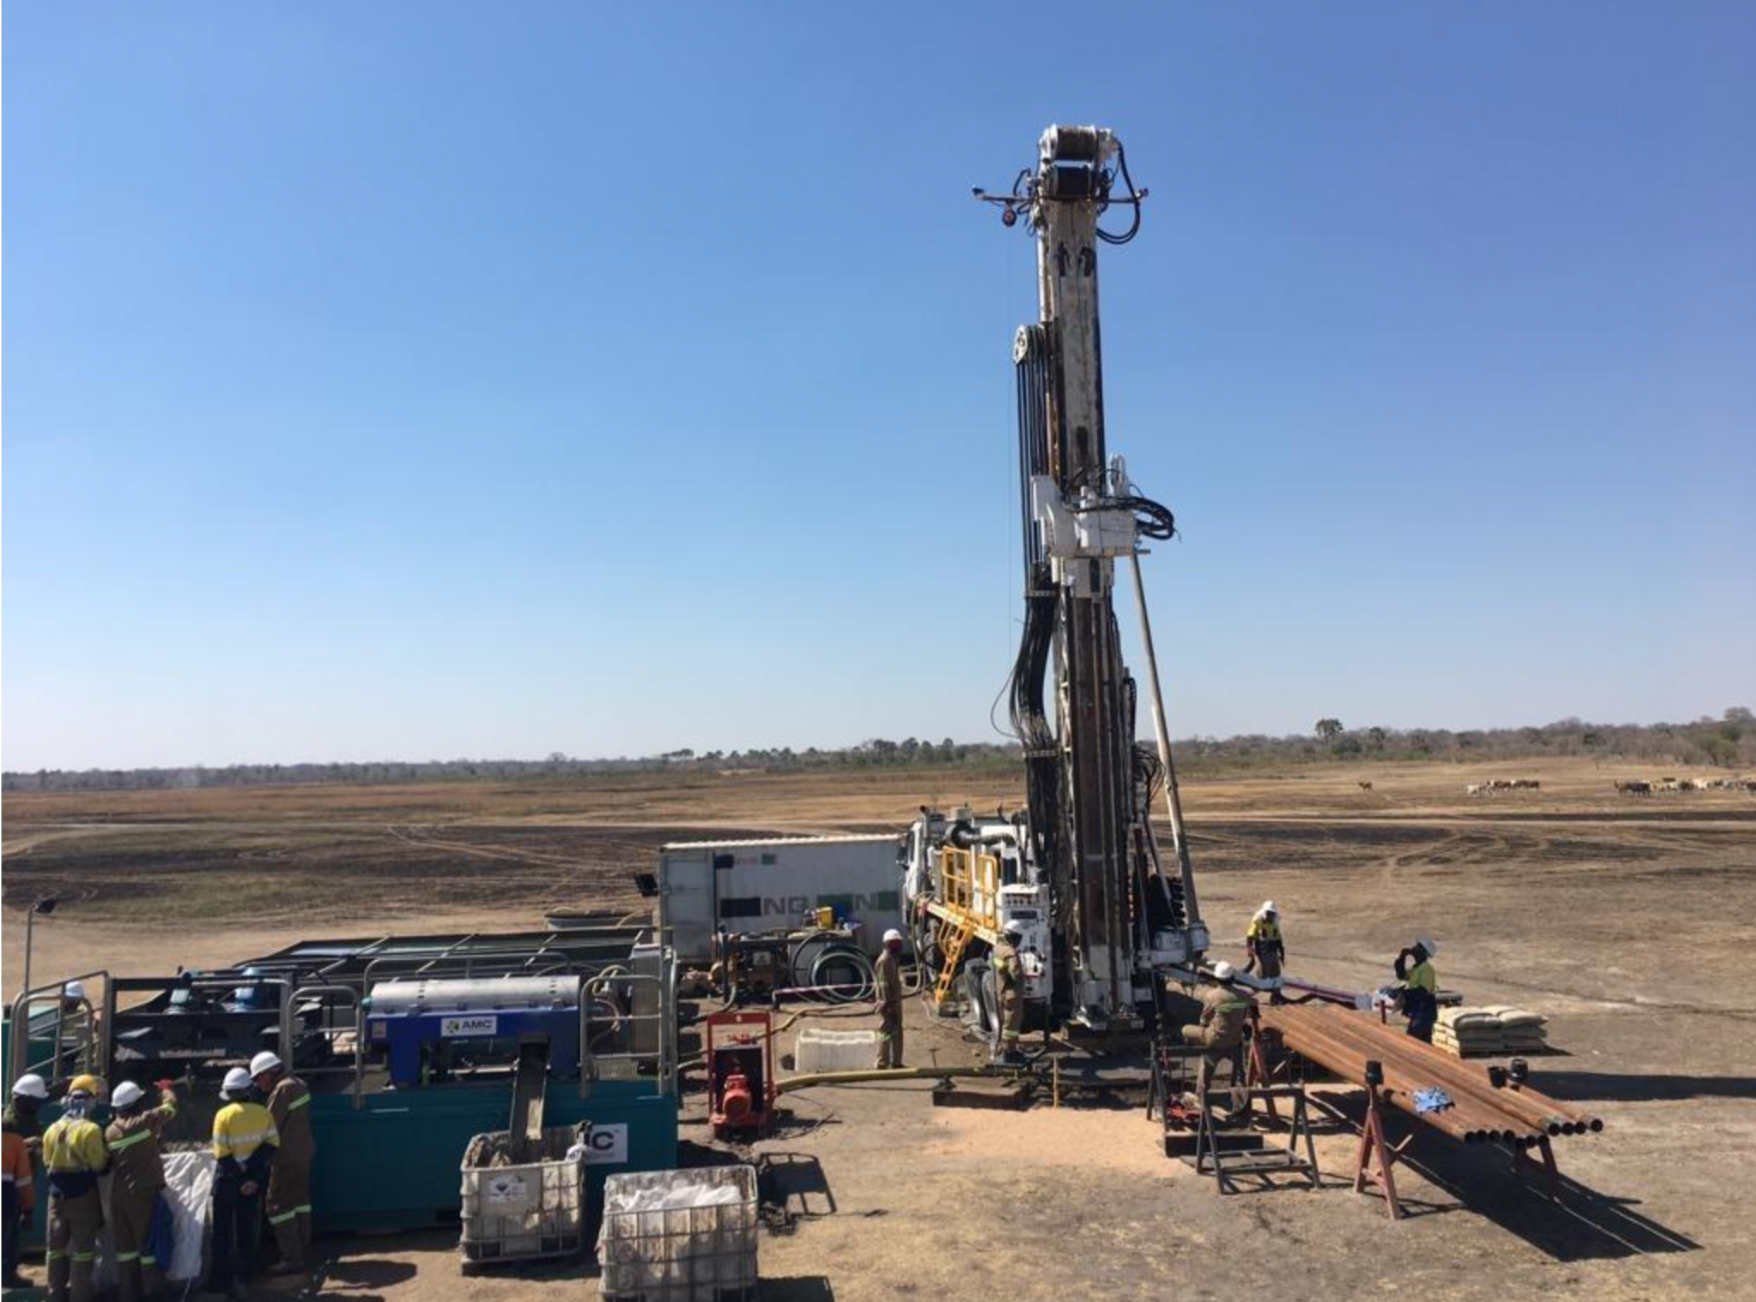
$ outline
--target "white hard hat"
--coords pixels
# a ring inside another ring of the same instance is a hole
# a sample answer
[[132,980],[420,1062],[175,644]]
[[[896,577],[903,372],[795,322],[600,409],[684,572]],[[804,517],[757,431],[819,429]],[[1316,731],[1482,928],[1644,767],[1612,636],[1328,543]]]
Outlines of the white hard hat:
[[1429,938],[1425,937],[1421,937],[1416,939],[1416,945],[1423,950],[1430,956],[1436,956],[1437,952],[1437,947],[1436,942]]
[[1025,928],[1024,924],[1016,919],[1010,919],[1005,923],[1003,928],[1004,932],[1010,935],[1022,936],[1025,932]]
[[1263,902],[1258,911],[1256,916],[1260,917],[1272,913],[1278,914],[1278,909],[1276,903],[1272,900],[1268,900]]
[[900,942],[904,939],[900,931],[894,928],[885,930],[882,938],[883,942],[887,944],[891,942]]
[[228,1070],[222,1084],[221,1093],[228,1096],[237,1093],[241,1093],[249,1090],[253,1084],[251,1075],[245,1068],[235,1067]]
[[87,996],[82,983],[78,980],[70,980],[63,985],[62,994],[64,998],[73,999],[83,999]]
[[273,1052],[264,1050],[255,1055],[252,1059],[249,1066],[249,1075],[253,1078],[266,1072],[282,1068],[283,1062]]
[[12,1087],[12,1095],[39,1100],[46,1100],[48,1096],[47,1086],[42,1076],[35,1073],[29,1073],[19,1077]]
[[1235,975],[1235,970],[1232,964],[1224,960],[1219,960],[1212,966],[1212,974],[1215,979],[1222,981],[1233,979]]
[[119,1109],[124,1109],[132,1106],[144,1097],[144,1092],[139,1085],[131,1081],[125,1081],[118,1085],[112,1093],[111,1100],[112,1106]]

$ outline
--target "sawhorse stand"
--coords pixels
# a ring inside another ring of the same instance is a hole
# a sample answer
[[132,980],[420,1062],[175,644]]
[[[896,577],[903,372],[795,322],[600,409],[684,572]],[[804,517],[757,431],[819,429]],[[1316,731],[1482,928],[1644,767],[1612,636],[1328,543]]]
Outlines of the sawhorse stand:
[[1366,1192],[1369,1183],[1383,1195],[1388,1213],[1392,1220],[1399,1220],[1403,1215],[1396,1189],[1393,1168],[1401,1149],[1390,1146],[1385,1132],[1384,1107],[1378,1091],[1383,1082],[1381,1064],[1368,1061],[1365,1082],[1367,1104],[1354,1182],[1355,1192]]

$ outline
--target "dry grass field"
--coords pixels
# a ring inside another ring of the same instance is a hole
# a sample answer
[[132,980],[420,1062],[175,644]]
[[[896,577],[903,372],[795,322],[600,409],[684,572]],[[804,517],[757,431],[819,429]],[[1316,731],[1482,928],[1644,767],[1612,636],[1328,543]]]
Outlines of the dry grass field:
[[[1439,938],[1441,979],[1476,1003],[1518,1003],[1547,1015],[1559,1054],[1539,1061],[1540,1086],[1602,1112],[1607,1131],[1560,1146],[1567,1187],[1558,1203],[1525,1189],[1492,1157],[1417,1134],[1403,1192],[1418,1214],[1396,1226],[1335,1179],[1354,1141],[1340,1130],[1323,1140],[1327,1189],[1217,1198],[1209,1185],[1155,1151],[1152,1128],[1134,1109],[1091,1107],[1008,1115],[935,1110],[916,1084],[801,1094],[788,1127],[760,1148],[807,1177],[788,1204],[798,1215],[762,1245],[768,1298],[1033,1297],[1231,1297],[1257,1288],[1319,1296],[1662,1298],[1756,1296],[1756,1233],[1744,1204],[1756,1142],[1756,996],[1745,977],[1756,934],[1756,797],[1732,792],[1621,798],[1612,783],[1648,770],[1569,762],[1335,767],[1185,785],[1204,914],[1228,954],[1261,898],[1281,902],[1294,972],[1361,990],[1382,982],[1395,950],[1419,931]],[[37,934],[39,974],[105,966],[128,974],[217,961],[307,936],[441,928],[528,929],[552,906],[638,907],[629,876],[650,866],[659,843],[680,837],[893,829],[925,800],[991,805],[1020,798],[1012,781],[929,769],[827,775],[642,775],[579,782],[6,796],[4,805],[5,981],[10,998],[22,969],[22,903],[51,889],[70,900]],[[321,1296],[408,1299],[460,1296],[450,1240],[442,1234],[335,1242]],[[530,1299],[583,1291],[582,1271],[470,1282],[470,1296]],[[909,1040],[912,1059],[952,1061],[971,1047],[923,1018]],[[1539,777],[1542,790],[1470,799],[1464,785],[1493,777]]]

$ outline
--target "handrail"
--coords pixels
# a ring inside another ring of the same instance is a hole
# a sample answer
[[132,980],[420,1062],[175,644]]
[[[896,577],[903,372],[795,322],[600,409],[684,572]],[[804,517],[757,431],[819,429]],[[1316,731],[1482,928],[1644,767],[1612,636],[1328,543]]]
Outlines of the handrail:
[[[366,1038],[366,1030],[362,1013],[362,997],[359,991],[346,984],[319,984],[299,987],[289,996],[289,1004],[295,1004],[310,996],[345,995],[351,999],[355,1012],[352,1097],[355,1110],[364,1108],[364,1049]],[[332,1071],[336,1068],[325,1067],[314,1069],[307,1074],[315,1075],[322,1071]],[[290,1040],[285,1046],[291,1056]],[[295,1070],[295,1064],[289,1063],[288,1070]]]
[[[652,1050],[621,1053],[597,1053],[591,1049],[594,1002],[592,989],[582,986],[579,1010],[579,1097],[589,1097],[593,1083],[600,1078],[599,1063],[624,1061],[635,1063],[653,1061],[657,1067],[655,1090],[660,1095],[674,1094],[676,1086],[675,1071],[675,1000],[676,964],[667,956],[665,962],[669,974],[625,972],[604,978],[601,988],[608,988],[625,1004],[627,1011],[618,1011],[615,1022],[603,1029],[612,1029],[619,1024],[630,1024],[630,1037],[633,1041],[641,1023],[657,1023]],[[657,987],[657,1011],[644,1013],[634,1012],[635,1000],[629,988],[645,983]]]
[[[14,1033],[10,1046],[7,1081],[14,1081],[38,1066],[49,1066],[51,1079],[58,1079],[55,1069],[62,1058],[62,1037],[66,1019],[62,992],[68,983],[102,979],[107,1009],[113,1000],[109,971],[97,969],[21,991],[10,1006]],[[55,1047],[51,1058],[40,1064],[31,1063],[28,1058],[30,1038],[30,1004],[32,1000],[50,994],[56,1001]],[[92,1039],[91,1035],[92,1023],[96,1020],[90,998],[80,1000],[86,1008],[85,1068],[91,1071]],[[104,1018],[105,1026],[99,1028],[103,1041],[104,1054],[103,1071],[92,1073],[104,1078],[108,1069],[108,1022],[112,1019]]]

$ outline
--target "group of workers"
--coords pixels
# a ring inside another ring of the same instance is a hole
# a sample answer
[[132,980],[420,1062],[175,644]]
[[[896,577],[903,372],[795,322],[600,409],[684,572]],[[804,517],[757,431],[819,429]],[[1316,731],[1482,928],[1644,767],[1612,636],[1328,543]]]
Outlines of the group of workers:
[[[1019,1046],[1023,1020],[1024,972],[1019,947],[1025,931],[1017,921],[1008,921],[990,954],[990,969],[994,977],[999,1031],[995,1058],[1008,1064],[1022,1061]],[[904,939],[900,931],[893,928],[884,933],[881,951],[874,966],[875,1006],[880,1021],[874,1067],[878,1070],[895,1070],[903,1068],[903,1007],[904,993],[900,965]]]
[[[1212,984],[1202,991],[1200,1021],[1182,1027],[1184,1041],[1204,1047],[1197,1089],[1203,1093],[1220,1062],[1235,1058],[1253,999],[1239,984],[1236,968],[1221,960],[1211,967]],[[1009,920],[991,952],[989,965],[994,977],[999,1029],[997,1056],[1000,1061],[1018,1062],[1023,1013],[1023,970],[1019,950],[1024,928]],[[1408,1035],[1431,1042],[1437,1018],[1437,978],[1432,962],[1438,945],[1425,936],[1399,952],[1393,964],[1397,979],[1396,1002],[1408,1021]],[[884,933],[882,950],[875,964],[875,1005],[880,1019],[875,1067],[880,1071],[903,1067],[903,986],[900,967],[904,936],[892,928]],[[1283,977],[1286,949],[1278,904],[1268,899],[1255,912],[1244,936],[1248,958],[1244,971],[1265,981]],[[1279,987],[1268,990],[1271,1002],[1284,1001]]]
[[[177,1115],[180,1102],[169,1080],[155,1082],[156,1100],[135,1081],[123,1081],[110,1093],[108,1126],[95,1120],[104,1089],[98,1078],[86,1073],[70,1080],[58,1118],[44,1129],[38,1114],[50,1098],[46,1081],[34,1072],[15,1081],[4,1115],[5,1215],[5,1287],[29,1287],[18,1271],[18,1244],[24,1224],[35,1208],[35,1163],[39,1159],[48,1183],[46,1263],[50,1302],[87,1302],[92,1297],[98,1233],[107,1221],[97,1179],[111,1176],[108,1218],[121,1302],[139,1302],[161,1296],[174,1242],[170,1210],[161,1195],[166,1186],[163,1145],[167,1128]],[[204,1297],[242,1300],[256,1271],[257,1247],[264,1214],[281,1255],[271,1274],[303,1272],[312,1234],[310,1174],[315,1148],[309,1117],[310,1091],[272,1052],[263,1051],[246,1067],[232,1067],[224,1078],[212,1130],[211,1268]]]

